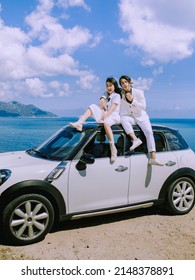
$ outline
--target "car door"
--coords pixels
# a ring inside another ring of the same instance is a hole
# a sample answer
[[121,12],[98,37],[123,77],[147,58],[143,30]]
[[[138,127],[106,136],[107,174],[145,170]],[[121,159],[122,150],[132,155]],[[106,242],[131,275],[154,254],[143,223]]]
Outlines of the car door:
[[146,145],[145,143],[137,149],[136,148],[135,153],[130,156],[130,167],[131,171],[130,178],[129,203],[137,203],[155,199],[157,199],[161,188],[166,179],[176,170],[178,169],[177,158],[173,152],[167,149],[165,140],[162,133],[158,132],[157,134],[155,131],[154,135],[156,144],[156,155],[161,162],[165,164],[162,166],[148,165],[148,156],[146,152]]
[[[94,164],[87,164],[85,170],[77,170],[76,167],[79,159],[73,160],[70,166],[69,174],[68,193],[68,212],[71,213],[104,209],[107,208],[118,207],[123,205],[127,205],[128,199],[129,175],[129,159],[119,155],[113,164],[110,163],[110,151],[108,141],[106,138],[102,142],[98,140],[100,136],[98,132],[93,139],[92,143],[87,144],[88,148],[84,148],[83,151],[94,155],[95,159]],[[120,136],[123,137],[120,133],[114,135],[116,142]],[[120,154],[121,147],[118,147],[118,154]]]

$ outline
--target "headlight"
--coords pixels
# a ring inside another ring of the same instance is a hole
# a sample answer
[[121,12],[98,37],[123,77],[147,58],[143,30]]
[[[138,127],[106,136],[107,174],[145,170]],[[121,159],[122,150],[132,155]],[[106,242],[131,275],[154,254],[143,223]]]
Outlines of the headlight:
[[0,169],[0,185],[1,185],[10,177],[11,173],[11,171],[7,169]]

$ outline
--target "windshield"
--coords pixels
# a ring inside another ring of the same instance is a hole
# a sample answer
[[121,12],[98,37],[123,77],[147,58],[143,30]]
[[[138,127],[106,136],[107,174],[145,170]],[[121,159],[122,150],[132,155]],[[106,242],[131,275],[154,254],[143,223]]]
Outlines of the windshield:
[[53,159],[58,160],[62,160],[68,157],[81,140],[84,136],[85,134],[83,131],[82,133],[71,127],[67,126],[68,127],[65,127],[59,131],[46,141],[35,149],[30,150],[27,152],[31,154],[35,154],[38,156],[45,158]]

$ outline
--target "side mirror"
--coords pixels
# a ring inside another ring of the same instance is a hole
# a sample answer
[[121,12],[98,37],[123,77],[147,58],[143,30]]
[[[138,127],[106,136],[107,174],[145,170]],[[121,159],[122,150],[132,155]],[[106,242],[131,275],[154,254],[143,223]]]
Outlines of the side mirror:
[[95,159],[93,155],[89,154],[86,154],[82,155],[80,159],[76,165],[76,169],[79,170],[85,170],[86,168],[86,164],[93,164],[95,161]]

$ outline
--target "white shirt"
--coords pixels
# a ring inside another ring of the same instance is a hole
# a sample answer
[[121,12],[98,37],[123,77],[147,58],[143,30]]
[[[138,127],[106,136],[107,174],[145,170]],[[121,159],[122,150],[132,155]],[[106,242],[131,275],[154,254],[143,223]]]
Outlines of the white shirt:
[[122,96],[120,108],[120,115],[123,116],[131,116],[140,121],[144,120],[145,116],[147,116],[146,109],[146,103],[144,95],[144,92],[141,90],[136,89],[132,88],[132,95],[133,99],[132,103],[127,102],[126,99],[125,95],[123,92]]
[[116,104],[118,105],[112,114],[114,113],[115,114],[119,114],[120,112],[120,108],[121,100],[120,95],[114,92],[113,93],[109,95],[107,92],[106,94],[102,96],[105,100],[105,107],[107,111],[109,111],[112,105],[112,104]]

